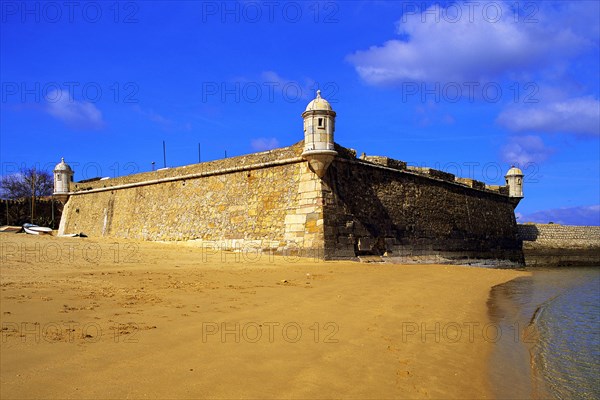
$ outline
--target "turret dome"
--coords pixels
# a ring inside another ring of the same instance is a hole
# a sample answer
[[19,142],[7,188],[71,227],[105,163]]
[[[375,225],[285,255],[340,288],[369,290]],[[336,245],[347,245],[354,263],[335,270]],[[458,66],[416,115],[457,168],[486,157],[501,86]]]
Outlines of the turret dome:
[[54,171],[55,172],[60,172],[64,171],[68,172],[72,172],[72,171],[71,167],[67,164],[65,163],[64,158],[61,158],[61,162],[55,166]]
[[507,173],[506,176],[523,176],[523,174],[522,170],[514,166],[512,166]]
[[307,106],[304,112],[308,111],[321,110],[327,110],[331,112],[332,108],[329,102],[321,97],[321,91],[317,89],[317,93],[316,98],[311,101]]

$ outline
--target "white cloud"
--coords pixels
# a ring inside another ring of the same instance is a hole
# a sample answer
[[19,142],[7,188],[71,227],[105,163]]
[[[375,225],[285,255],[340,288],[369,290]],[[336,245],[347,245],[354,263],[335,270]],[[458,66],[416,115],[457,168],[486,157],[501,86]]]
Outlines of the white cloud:
[[101,111],[93,104],[88,102],[74,100],[66,90],[55,90],[48,93],[46,97],[47,104],[45,109],[51,115],[64,123],[71,128],[79,130],[98,130],[103,128],[105,124],[103,120]]
[[[406,81],[437,82],[475,81],[479,82],[500,79],[508,74],[523,73],[545,67],[550,64],[560,63],[588,46],[592,42],[585,36],[576,34],[570,27],[555,23],[558,13],[543,7],[534,16],[538,23],[526,23],[525,18],[530,15],[515,14],[509,2],[494,1],[490,2],[459,2],[443,7],[436,4],[419,13],[405,13],[398,23],[398,33],[402,39],[390,40],[379,46],[356,52],[348,57],[363,80],[372,85],[396,85]],[[497,22],[496,15],[485,6],[490,5],[501,10]],[[452,10],[461,9],[461,16],[455,19]],[[587,6],[583,3],[579,8]]]
[[273,149],[278,147],[279,143],[277,139],[275,138],[266,138],[262,137],[260,138],[256,138],[251,141],[251,145],[254,150],[259,151],[264,151]]
[[542,140],[539,136],[528,135],[528,136],[513,137],[509,138],[509,143],[504,146],[501,151],[501,157],[505,162],[521,166],[531,163],[538,163],[546,160],[554,151],[554,149],[546,147]]
[[501,113],[497,120],[499,124],[513,131],[518,132],[530,131],[535,132],[562,133],[567,133],[585,136],[596,136],[600,135],[600,101],[589,97],[582,97],[562,101],[550,102],[539,106],[514,108],[509,109]]
[[170,133],[176,131],[191,131],[192,127],[191,123],[184,123],[180,124],[172,120],[167,118],[151,109],[146,111],[136,104],[133,108],[135,111],[142,115],[150,121],[156,124],[164,131]]
[[596,226],[600,225],[600,205],[593,205],[591,206],[581,206],[555,209],[543,210],[524,215],[520,215],[519,223],[528,222],[546,223],[551,222],[567,225],[581,225]]
[[261,74],[262,79],[268,82],[273,82],[278,84],[282,86],[292,83],[292,81],[284,78],[280,76],[277,72],[273,71],[263,71]]
[[272,89],[275,93],[280,94],[287,100],[292,100],[296,101],[301,98],[306,99],[313,98],[316,92],[316,84],[314,80],[310,79],[304,79],[304,82],[301,82],[288,79],[281,76],[276,71],[262,71],[261,76],[262,80],[268,85],[263,89],[267,92]]

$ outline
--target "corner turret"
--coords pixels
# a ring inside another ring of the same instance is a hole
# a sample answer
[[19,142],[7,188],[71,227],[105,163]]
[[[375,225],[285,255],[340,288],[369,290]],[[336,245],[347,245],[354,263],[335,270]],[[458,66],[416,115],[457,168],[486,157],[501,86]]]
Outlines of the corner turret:
[[63,203],[65,203],[69,196],[70,188],[70,184],[73,180],[73,171],[69,165],[65,163],[64,158],[61,158],[61,162],[55,166],[54,171],[54,197]]
[[509,191],[509,195],[515,202],[515,207],[523,197],[523,173],[518,167],[512,166],[507,173],[505,177],[506,181]]
[[302,114],[304,121],[304,148],[302,157],[308,161],[311,169],[319,178],[323,177],[327,169],[337,154],[334,147],[334,140],[335,120],[336,114],[333,110],[329,102],[322,98],[320,90],[317,90],[316,98],[307,105],[306,109]]

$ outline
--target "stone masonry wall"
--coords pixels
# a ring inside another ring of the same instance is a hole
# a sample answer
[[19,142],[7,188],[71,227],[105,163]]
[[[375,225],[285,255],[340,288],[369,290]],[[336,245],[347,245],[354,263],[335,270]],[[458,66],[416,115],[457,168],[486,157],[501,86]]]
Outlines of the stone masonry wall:
[[[195,240],[220,249],[234,250],[249,246],[272,250],[294,249],[319,250],[323,245],[323,217],[320,202],[320,181],[298,157],[302,143],[291,147],[203,164],[81,184],[66,204],[61,233],[84,233],[90,236],[107,236],[149,240]],[[275,165],[260,166],[271,162]]]
[[244,169],[254,169],[261,165],[286,160],[294,160],[299,161],[302,150],[303,142],[299,142],[289,147],[281,148],[268,151],[241,156],[222,159],[172,168],[160,169],[155,171],[135,174],[103,180],[99,180],[88,182],[78,182],[71,184],[71,191],[77,192],[101,189],[128,184],[132,185],[138,183],[173,179],[177,179],[188,176],[197,175],[223,174],[229,170]]
[[562,248],[577,248],[600,247],[600,226],[567,226],[556,224],[519,224],[518,229],[519,237],[530,246],[538,246]]
[[557,224],[520,224],[518,228],[519,236],[523,241],[523,248],[526,264],[530,266],[540,266],[544,267],[559,266],[600,266],[600,226],[565,226]]
[[350,257],[354,254],[375,254],[412,259],[416,261],[434,261],[442,258],[451,260],[472,258],[479,259],[503,259],[522,264],[523,258],[517,234],[513,205],[508,197],[497,192],[473,189],[443,176],[438,179],[408,170],[388,168],[356,160],[338,158],[331,165],[326,176],[325,228],[326,252],[330,257]]

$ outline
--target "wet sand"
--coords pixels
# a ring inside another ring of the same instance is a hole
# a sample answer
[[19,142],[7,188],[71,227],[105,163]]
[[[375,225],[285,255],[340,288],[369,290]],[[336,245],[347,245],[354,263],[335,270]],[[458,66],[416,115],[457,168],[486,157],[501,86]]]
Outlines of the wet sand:
[[437,265],[402,265],[331,262],[244,253],[217,253],[184,245],[78,238],[39,237],[1,233],[0,318],[2,333],[0,365],[0,398],[438,398],[493,398],[488,369],[494,345],[487,305],[491,287],[528,273],[520,271]]
[[522,398],[539,399],[549,399],[553,397],[548,391],[542,379],[540,367],[535,365],[535,347],[539,340],[539,333],[533,321],[536,314],[535,306],[531,304],[532,283],[532,276],[520,277],[492,288],[488,310],[491,320],[497,328],[500,334],[495,342],[491,360],[492,365],[511,365],[513,368],[505,368],[491,369],[491,380],[494,392],[494,397],[510,399]]
[[[518,278],[494,287],[490,299],[490,318],[505,334],[497,343],[492,353],[492,364],[513,365],[513,370],[494,371],[491,377],[496,398],[514,398],[525,397],[535,399],[564,398],[599,398],[598,393],[598,359],[593,350],[598,348],[597,329],[600,291],[598,267],[575,267],[561,268],[554,266],[549,268],[527,268],[531,275]],[[509,380],[512,385],[502,385]]]

